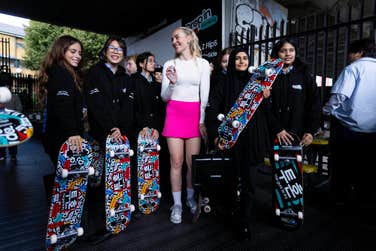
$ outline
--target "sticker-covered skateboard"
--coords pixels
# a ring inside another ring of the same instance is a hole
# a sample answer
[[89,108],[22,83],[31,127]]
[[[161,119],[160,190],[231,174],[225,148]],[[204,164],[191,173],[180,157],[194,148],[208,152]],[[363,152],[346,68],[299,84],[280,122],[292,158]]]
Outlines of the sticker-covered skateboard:
[[[157,210],[159,206],[160,202],[161,194],[160,190],[159,161],[159,156],[160,146],[158,140],[154,140],[150,137],[142,137],[140,134],[138,137],[137,159],[138,167],[137,171],[138,175],[138,192],[139,202],[138,207],[140,211],[145,214],[149,214]],[[150,135],[152,135],[154,129],[150,129]]]
[[254,114],[261,103],[263,99],[263,89],[271,87],[278,74],[282,70],[283,62],[281,59],[274,59],[266,62],[256,68],[250,68],[253,74],[252,74],[250,79],[242,91],[234,104],[226,116],[223,114],[218,114],[218,120],[222,121],[218,129],[219,145],[225,149],[229,149],[234,146],[240,134]]
[[91,166],[92,156],[92,149],[85,139],[82,143],[82,150],[78,151],[66,141],[61,146],[58,157],[58,164],[52,194],[51,203],[48,221],[46,239],[46,246],[47,250],[60,250],[67,247],[73,243],[77,237],[83,235],[83,228],[80,226],[83,208],[85,200],[88,176],[94,174],[94,170]]
[[123,134],[121,142],[117,142],[108,136],[106,140],[105,165],[105,198],[106,220],[106,230],[114,234],[117,234],[122,231],[124,231],[129,224],[131,219],[131,212],[135,210],[135,206],[131,204],[131,191],[130,158],[133,154],[127,137]]

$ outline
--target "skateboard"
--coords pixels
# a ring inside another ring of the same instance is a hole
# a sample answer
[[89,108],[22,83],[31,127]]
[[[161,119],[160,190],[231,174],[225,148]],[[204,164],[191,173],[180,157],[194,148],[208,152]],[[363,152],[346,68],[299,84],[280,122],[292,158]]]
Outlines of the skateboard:
[[46,246],[47,250],[60,250],[69,246],[76,240],[77,236],[83,236],[83,228],[80,227],[83,208],[85,200],[88,179],[88,175],[93,175],[95,170],[91,167],[92,155],[92,151],[91,147],[85,139],[82,144],[82,151],[78,152],[66,141],[61,146],[58,157],[58,164],[53,188],[49,215],[47,228],[46,241]]
[[274,154],[274,164],[272,169],[273,185],[273,202],[275,213],[280,224],[285,227],[291,229],[296,229],[300,227],[303,222],[304,214],[303,185],[302,145],[300,145],[300,141],[297,135],[291,134],[295,137],[292,145],[280,145],[278,139],[275,139],[273,148]]
[[93,167],[95,171],[94,175],[90,176],[89,177],[89,183],[88,183],[90,187],[97,187],[101,184],[102,175],[104,167],[104,163],[105,159],[104,158],[104,154],[99,144],[95,139],[91,138],[87,139],[91,145],[92,149],[93,156],[92,161],[92,167]]
[[0,109],[0,147],[5,147],[14,146],[25,142],[32,137],[33,133],[33,127],[31,123],[27,117],[23,114],[19,112],[13,110],[7,109]]
[[[159,161],[159,154],[160,148],[159,141],[151,138],[145,138],[140,136],[139,134],[137,142],[138,145],[137,150],[137,159],[138,167],[137,171],[138,177],[138,194],[139,200],[138,207],[140,211],[145,214],[149,214],[157,210],[160,203],[160,199],[162,195],[160,191]],[[152,134],[154,129],[150,129],[150,134]]]
[[106,229],[113,234],[117,234],[122,231],[124,231],[129,224],[131,219],[131,214],[135,209],[134,205],[131,204],[131,192],[130,157],[133,156],[133,152],[130,148],[130,144],[126,136],[123,134],[121,143],[115,142],[109,135],[106,140],[105,165],[105,198],[106,220]]
[[229,149],[234,146],[240,134],[247,124],[263,100],[263,94],[262,90],[265,88],[270,88],[279,73],[282,69],[283,63],[282,59],[272,59],[274,60],[267,61],[256,68],[249,67],[249,71],[253,73],[250,79],[240,94],[232,107],[226,116],[220,113],[217,117],[221,122],[218,129],[219,140],[218,143],[225,149]]

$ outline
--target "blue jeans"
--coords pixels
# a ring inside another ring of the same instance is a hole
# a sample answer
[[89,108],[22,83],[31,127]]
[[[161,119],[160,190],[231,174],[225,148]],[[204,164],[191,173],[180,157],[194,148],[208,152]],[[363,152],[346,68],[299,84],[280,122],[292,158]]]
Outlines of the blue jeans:
[[[9,156],[10,154],[13,158],[14,157],[17,155],[17,146],[11,146],[13,147],[8,147]],[[6,157],[6,148],[2,147],[1,149],[0,147],[0,157]]]

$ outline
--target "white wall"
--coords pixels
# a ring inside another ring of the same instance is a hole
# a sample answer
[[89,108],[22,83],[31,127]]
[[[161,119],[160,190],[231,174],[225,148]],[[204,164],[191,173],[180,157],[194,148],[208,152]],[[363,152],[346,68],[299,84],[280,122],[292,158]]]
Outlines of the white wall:
[[154,54],[157,63],[162,65],[168,60],[174,57],[174,50],[171,44],[171,35],[174,29],[181,26],[182,24],[181,20],[180,20],[170,25],[143,39],[131,42],[132,38],[127,41],[127,55],[148,51]]

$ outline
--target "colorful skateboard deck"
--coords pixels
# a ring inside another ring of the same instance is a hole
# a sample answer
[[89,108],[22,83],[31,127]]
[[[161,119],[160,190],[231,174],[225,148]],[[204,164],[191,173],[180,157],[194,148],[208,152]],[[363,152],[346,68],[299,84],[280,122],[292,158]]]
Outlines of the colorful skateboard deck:
[[88,179],[88,175],[94,174],[94,169],[90,167],[92,159],[92,150],[87,141],[82,141],[82,152],[76,152],[74,148],[65,141],[61,147],[58,157],[58,164],[52,194],[50,210],[48,221],[46,239],[46,246],[47,250],[60,250],[69,246],[76,240],[77,236],[83,235],[83,228],[80,227],[83,208],[84,204]]
[[5,109],[0,109],[0,147],[5,147],[14,146],[23,143],[32,137],[33,133],[33,127],[31,123],[27,117],[23,114],[19,112],[13,110]]
[[129,224],[131,219],[131,213],[136,208],[131,203],[131,191],[130,158],[133,154],[133,152],[130,148],[129,142],[126,136],[122,136],[123,139],[121,143],[113,141],[109,136],[106,140],[105,165],[105,174],[106,178],[105,183],[105,198],[106,220],[106,229],[113,234],[117,234],[122,231],[124,231]]
[[280,145],[277,138],[273,146],[274,154],[274,163],[272,175],[273,179],[273,202],[275,213],[280,224],[284,227],[292,229],[298,229],[303,222],[304,214],[303,185],[302,150],[299,138],[294,134],[294,140],[292,145]]
[[92,167],[93,167],[95,171],[94,175],[90,176],[89,177],[89,186],[92,187],[98,187],[100,184],[102,179],[102,175],[104,168],[104,164],[105,160],[104,156],[104,152],[97,141],[93,138],[89,138],[88,140],[91,145],[93,154],[92,163]]
[[263,100],[263,89],[271,87],[278,74],[282,70],[283,62],[280,58],[279,59],[271,60],[264,63],[254,70],[250,79],[242,91],[234,104],[226,116],[222,114],[218,114],[218,119],[222,122],[218,128],[219,144],[225,148],[223,149],[229,149],[234,146],[240,134],[247,124]]
[[[138,195],[139,201],[138,205],[139,211],[145,214],[149,214],[157,210],[159,206],[161,196],[160,187],[159,164],[159,152],[160,148],[158,140],[154,140],[150,138],[143,138],[139,134],[137,144],[138,142],[137,157],[138,167],[137,171],[138,175]],[[152,134],[154,129],[151,129],[150,132]]]

